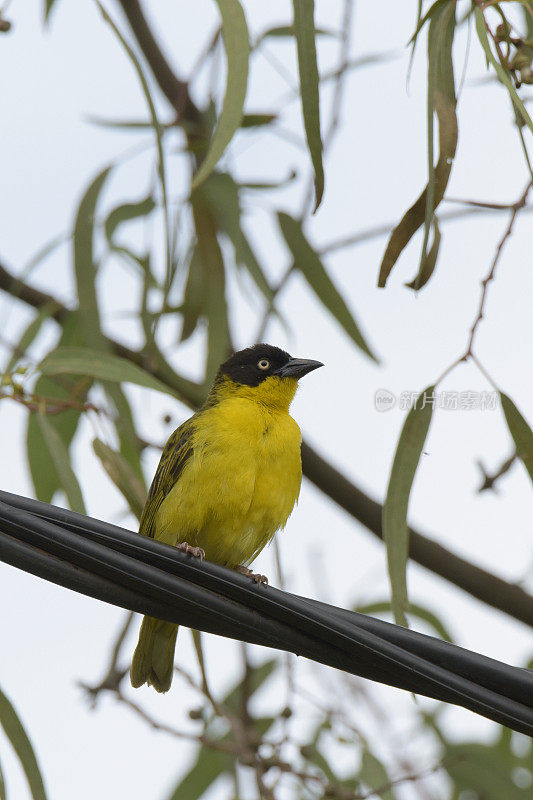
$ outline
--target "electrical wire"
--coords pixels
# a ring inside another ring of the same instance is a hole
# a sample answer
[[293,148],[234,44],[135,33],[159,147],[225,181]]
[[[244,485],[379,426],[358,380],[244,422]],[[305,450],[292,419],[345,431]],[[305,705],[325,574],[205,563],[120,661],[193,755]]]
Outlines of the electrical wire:
[[186,555],[176,549],[119,527],[71,511],[9,493],[0,491],[0,561],[75,591],[127,609],[214,634],[290,652],[359,676],[463,707],[520,732],[533,736],[533,671],[514,667],[443,641],[374,618],[255,583],[236,572]]

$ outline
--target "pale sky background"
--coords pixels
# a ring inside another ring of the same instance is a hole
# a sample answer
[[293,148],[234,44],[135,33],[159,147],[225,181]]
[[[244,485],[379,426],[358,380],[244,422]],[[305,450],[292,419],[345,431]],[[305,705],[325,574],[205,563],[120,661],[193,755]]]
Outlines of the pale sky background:
[[[321,310],[300,278],[291,280],[281,307],[292,323],[290,336],[273,323],[266,338],[299,356],[320,359],[327,366],[304,380],[292,410],[310,444],[382,501],[405,411],[376,412],[373,401],[375,390],[420,391],[463,351],[479,303],[480,285],[508,219],[500,214],[446,224],[436,275],[417,297],[403,286],[417,271],[419,240],[404,253],[385,291],[375,289],[385,238],[337,252],[325,262],[382,363],[378,367],[357,352],[335,322]],[[90,125],[90,115],[121,119],[146,117],[145,104],[129,62],[92,2],[69,3],[59,0],[49,30],[42,30],[42,2],[12,2],[6,15],[13,23],[13,32],[0,38],[0,82],[3,109],[0,259],[18,274],[46,241],[70,228],[78,200],[93,177],[110,161],[151,136],[117,133]],[[0,564],[2,659],[0,685],[14,702],[35,745],[52,800],[128,797],[132,800],[162,800],[188,764],[193,748],[156,733],[106,696],[95,712],[90,712],[76,681],[98,682],[123,612]],[[419,46],[407,92],[408,41],[414,26],[416,3],[360,0],[355,9],[351,55],[398,50],[397,59],[349,75],[340,132],[327,158],[325,203],[308,225],[309,238],[317,245],[400,218],[426,181],[425,39]],[[411,502],[410,521],[453,551],[533,590],[530,487],[523,465],[515,465],[500,484],[500,494],[476,494],[480,479],[476,459],[495,469],[512,449],[500,409],[490,411],[441,411],[435,415]],[[383,546],[364,529],[304,480],[299,506],[279,540],[288,589],[346,606],[388,597]],[[506,92],[493,82],[472,88],[471,82],[485,75],[484,59],[474,37],[461,99],[459,147],[448,196],[511,203],[519,196],[527,178]],[[530,216],[522,215],[502,257],[475,348],[496,383],[530,416],[531,256]],[[440,613],[460,645],[521,666],[533,653],[532,631],[476,601],[415,565],[409,567],[410,598]],[[186,75],[218,19],[213,1],[151,3],[157,33],[181,75]],[[280,139],[239,134],[226,158],[244,180],[284,178],[292,168],[305,169],[307,152]],[[123,516],[124,503],[92,455],[92,425],[84,422],[75,441],[75,463],[90,515],[135,528],[135,520]],[[252,194],[246,226],[271,276],[282,274],[290,262],[268,207],[297,210],[303,186],[299,183],[257,200]],[[24,495],[32,495],[23,442],[27,413],[7,400],[0,405],[3,458],[0,462],[0,487]],[[107,329],[135,344],[138,334],[121,316],[135,306],[137,288],[126,271],[110,261],[103,276],[104,306],[116,316]],[[145,194],[154,153],[149,149],[113,172],[100,212]],[[169,398],[132,388],[127,392],[142,416],[142,430],[150,439],[163,441],[170,431],[160,421],[168,411],[178,425],[189,412]],[[130,694],[151,713],[181,728],[189,728],[188,711],[197,702],[177,679],[169,695],[161,697],[146,688]],[[252,111],[277,111],[287,85],[264,57],[254,59],[247,107]],[[73,298],[69,247],[65,245],[39,266],[30,281],[68,302]],[[246,281],[229,289],[238,306],[232,326],[237,346],[249,345],[257,330],[257,300]],[[391,714],[391,734],[405,739],[411,733],[416,707],[408,694],[376,685],[372,689]],[[208,646],[213,684],[220,691],[238,678],[238,651],[235,644],[210,636]],[[244,2],[252,36],[291,17],[290,2]],[[496,727],[471,713],[451,708],[447,713],[448,729],[459,737],[492,737]],[[0,298],[1,337],[14,342],[31,317],[27,309]],[[29,797],[20,769],[4,737],[0,734],[0,758],[13,799]],[[177,370],[198,377],[202,351],[200,335],[172,353]],[[473,366],[463,366],[446,380],[443,390],[491,390]],[[342,5],[334,0],[317,0],[317,25],[338,27]],[[177,200],[184,194],[184,162],[174,157],[170,166],[171,196]],[[268,48],[294,76],[295,45],[286,42]],[[192,670],[196,666],[187,630],[178,638],[177,661]],[[298,666],[304,685],[335,678],[330,669],[312,670],[305,662]],[[321,70],[336,65],[335,41],[322,38],[319,53]],[[284,113],[282,125],[302,135],[298,105],[294,103]],[[257,699],[267,709],[284,686],[275,680]],[[466,28],[456,36],[457,81],[466,50]],[[256,568],[275,579],[271,550],[258,558]],[[145,458],[146,476],[151,479],[159,455],[153,450]],[[56,333],[40,337],[35,354],[46,353]],[[175,342],[178,326],[171,320],[164,329],[167,342]],[[324,91],[323,118],[328,123],[331,95]],[[269,654],[256,647],[252,655],[258,663]],[[421,755],[421,766],[433,763],[431,750]],[[115,4],[106,6],[125,29]],[[134,647],[137,627],[127,642],[126,653]],[[223,796],[216,785],[208,797]]]

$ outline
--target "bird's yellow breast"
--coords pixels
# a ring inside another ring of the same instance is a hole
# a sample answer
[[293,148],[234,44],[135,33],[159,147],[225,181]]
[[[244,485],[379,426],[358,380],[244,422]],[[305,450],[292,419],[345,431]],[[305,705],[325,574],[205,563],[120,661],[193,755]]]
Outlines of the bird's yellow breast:
[[184,541],[204,548],[207,559],[228,566],[247,565],[271,539],[276,531],[284,526],[298,498],[301,481],[301,434],[298,426],[288,413],[288,407],[295,388],[286,402],[264,404],[255,389],[219,398],[215,404],[203,410],[197,417],[191,439],[192,452],[178,480],[159,508],[155,520],[155,537],[171,544]]

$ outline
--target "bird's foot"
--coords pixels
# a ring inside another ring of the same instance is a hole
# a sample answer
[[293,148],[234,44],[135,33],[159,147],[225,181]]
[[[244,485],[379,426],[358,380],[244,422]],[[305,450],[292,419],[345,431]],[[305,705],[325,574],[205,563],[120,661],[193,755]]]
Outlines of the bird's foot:
[[202,561],[205,557],[205,552],[201,547],[189,545],[187,542],[181,542],[176,545],[176,548],[183,552],[184,554],[198,558]]
[[264,585],[268,585],[268,578],[264,575],[256,573],[244,566],[241,565],[236,567],[236,571],[245,576],[251,578],[255,583]]

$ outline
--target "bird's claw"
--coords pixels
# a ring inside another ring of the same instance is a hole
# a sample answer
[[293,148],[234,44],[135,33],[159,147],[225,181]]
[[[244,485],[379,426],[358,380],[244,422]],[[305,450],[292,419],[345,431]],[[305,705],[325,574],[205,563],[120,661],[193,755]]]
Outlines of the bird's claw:
[[187,542],[181,542],[176,545],[177,548],[185,554],[200,559],[200,561],[203,561],[205,557],[205,551],[201,547],[189,545]]
[[256,573],[244,566],[236,566],[236,571],[245,576],[250,578],[254,582],[259,585],[268,585],[268,578],[264,575]]

